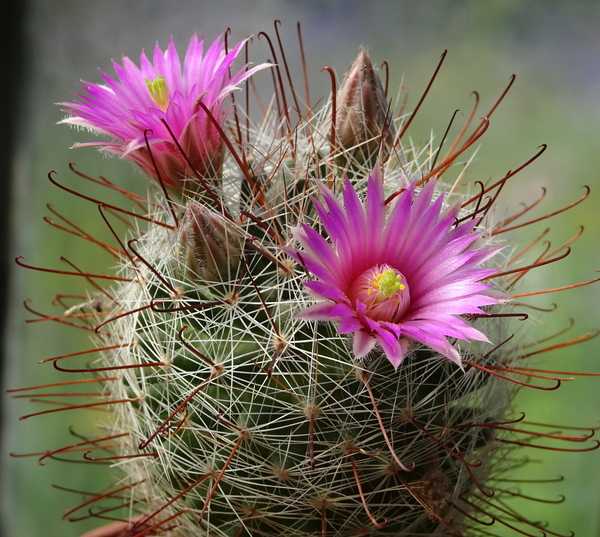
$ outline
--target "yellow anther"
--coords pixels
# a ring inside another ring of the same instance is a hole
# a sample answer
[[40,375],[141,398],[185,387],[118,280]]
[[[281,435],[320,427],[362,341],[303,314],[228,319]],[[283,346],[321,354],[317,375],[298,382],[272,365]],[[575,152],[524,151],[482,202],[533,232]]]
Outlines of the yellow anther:
[[163,76],[159,75],[156,79],[152,81],[148,79],[145,79],[146,84],[151,96],[154,101],[160,108],[164,112],[167,108],[169,104],[168,88],[165,80]]
[[393,269],[390,268],[375,277],[374,287],[378,288],[383,298],[387,298],[393,295],[399,290],[404,290],[405,286],[401,283],[402,275],[396,275]]

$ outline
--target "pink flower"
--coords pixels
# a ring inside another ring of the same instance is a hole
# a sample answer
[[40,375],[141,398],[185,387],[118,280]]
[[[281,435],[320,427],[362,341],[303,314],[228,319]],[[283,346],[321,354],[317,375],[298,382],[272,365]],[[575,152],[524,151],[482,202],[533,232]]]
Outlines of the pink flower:
[[[221,38],[217,39],[203,55],[203,39],[194,34],[190,42],[182,66],[172,39],[164,53],[156,43],[152,64],[142,51],[139,68],[127,57],[122,58],[122,67],[113,61],[118,81],[101,72],[106,85],[99,85],[85,82],[83,88],[87,94],[77,94],[78,100],[74,103],[61,103],[68,107],[65,111],[71,115],[61,122],[87,128],[94,132],[110,136],[114,141],[77,144],[77,146],[97,146],[106,151],[134,161],[150,176],[159,180],[146,145],[144,134],[149,129],[146,135],[160,172],[166,184],[177,189],[193,188],[197,180],[173,138],[181,145],[197,173],[204,177],[219,177],[224,157],[223,140],[199,102],[200,100],[222,126],[231,108],[224,105],[224,100],[242,82],[266,64],[247,70],[243,67],[230,77],[230,69],[244,45],[244,40],[226,54]],[[172,135],[163,122],[163,117],[171,130]]]
[[303,250],[294,250],[289,253],[317,279],[304,283],[311,293],[322,300],[302,311],[298,317],[311,320],[339,322],[339,334],[354,334],[353,351],[357,359],[364,358],[378,343],[395,368],[402,362],[411,340],[421,343],[459,365],[462,361],[458,352],[447,338],[487,341],[485,335],[468,324],[459,316],[482,313],[480,307],[499,303],[487,286],[479,281],[494,273],[495,269],[475,268],[497,253],[501,248],[493,247],[474,248],[474,244],[482,233],[473,231],[479,220],[472,219],[458,225],[454,224],[460,206],[456,204],[443,211],[443,195],[433,200],[435,181],[430,181],[416,194],[414,183],[386,207],[382,175],[377,167],[369,177],[366,200],[363,204],[347,178],[343,192],[344,207],[327,188],[321,188],[326,207],[314,199],[314,206],[330,242],[306,224],[293,231]]

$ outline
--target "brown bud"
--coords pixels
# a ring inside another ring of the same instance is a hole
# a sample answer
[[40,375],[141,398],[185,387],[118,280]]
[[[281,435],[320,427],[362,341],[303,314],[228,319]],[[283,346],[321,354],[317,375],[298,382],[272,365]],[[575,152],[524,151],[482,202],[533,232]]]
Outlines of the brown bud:
[[[374,165],[380,146],[390,143],[393,137],[391,119],[385,93],[380,78],[374,69],[370,59],[363,49],[352,66],[345,75],[336,96],[336,135],[343,148],[349,151],[351,157],[362,163],[370,162]],[[385,143],[381,144],[383,134]]]
[[238,265],[243,243],[243,237],[227,219],[195,201],[189,201],[180,229],[181,247],[185,263],[193,277],[209,281],[220,280],[224,278],[231,278]]

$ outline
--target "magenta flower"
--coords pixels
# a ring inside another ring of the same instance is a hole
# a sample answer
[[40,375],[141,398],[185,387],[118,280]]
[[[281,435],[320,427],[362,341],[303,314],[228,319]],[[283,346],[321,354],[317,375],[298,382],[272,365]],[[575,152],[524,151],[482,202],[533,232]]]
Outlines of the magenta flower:
[[472,219],[458,225],[453,225],[460,205],[454,205],[443,211],[443,195],[432,201],[436,181],[430,181],[416,194],[414,183],[386,207],[381,171],[377,167],[369,177],[366,200],[363,204],[347,178],[343,192],[344,207],[328,189],[321,188],[327,209],[318,201],[312,200],[330,243],[307,224],[295,229],[294,233],[304,250],[289,253],[318,279],[304,283],[311,293],[322,300],[302,311],[298,317],[311,320],[339,322],[338,333],[354,334],[353,351],[356,358],[364,358],[378,342],[395,369],[402,362],[411,340],[419,342],[459,365],[462,360],[447,338],[487,341],[485,335],[465,322],[461,315],[482,313],[480,307],[499,303],[488,286],[479,281],[494,273],[495,269],[475,268],[499,251],[496,247],[475,248],[474,244],[482,233],[473,231],[479,220]]
[[[127,57],[122,58],[123,67],[113,62],[118,80],[114,79],[101,71],[106,86],[85,82],[83,88],[88,94],[77,94],[78,100],[74,103],[61,103],[69,107],[65,111],[71,115],[61,122],[87,128],[97,133],[109,135],[114,141],[76,144],[79,146],[97,146],[106,151],[134,161],[151,177],[159,179],[146,146],[144,134],[149,128],[147,135],[151,150],[164,181],[170,186],[180,190],[194,185],[186,183],[186,179],[195,183],[194,174],[172,138],[174,137],[186,153],[195,171],[203,177],[218,177],[224,160],[223,139],[198,101],[203,103],[219,123],[223,124],[231,107],[224,104],[225,98],[252,74],[267,65],[261,65],[249,70],[244,67],[230,77],[230,69],[244,45],[244,40],[226,54],[224,45],[219,37],[203,55],[203,39],[193,34],[182,66],[172,39],[164,53],[156,43],[152,64],[142,51],[139,68]],[[163,122],[163,117],[171,130],[172,135]]]

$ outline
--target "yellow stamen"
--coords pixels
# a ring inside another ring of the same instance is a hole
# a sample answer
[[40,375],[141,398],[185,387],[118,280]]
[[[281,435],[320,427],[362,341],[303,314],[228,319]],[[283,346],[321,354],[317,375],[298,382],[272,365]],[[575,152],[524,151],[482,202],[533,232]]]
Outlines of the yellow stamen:
[[156,79],[152,81],[148,79],[145,79],[146,84],[151,96],[154,101],[160,108],[164,112],[168,108],[169,102],[168,90],[167,85],[163,76],[159,75]]
[[401,282],[401,275],[396,275],[393,269],[390,268],[375,277],[375,281],[373,283],[373,287],[379,290],[380,294],[383,298],[387,298],[393,295],[399,290],[404,290],[405,286]]

